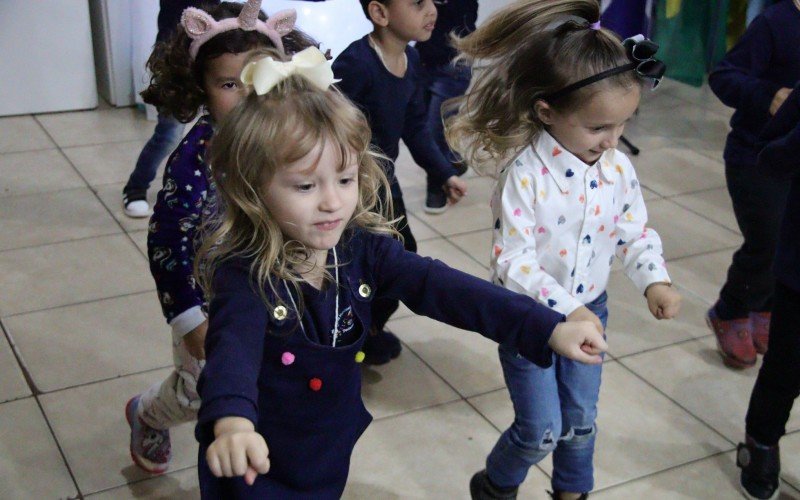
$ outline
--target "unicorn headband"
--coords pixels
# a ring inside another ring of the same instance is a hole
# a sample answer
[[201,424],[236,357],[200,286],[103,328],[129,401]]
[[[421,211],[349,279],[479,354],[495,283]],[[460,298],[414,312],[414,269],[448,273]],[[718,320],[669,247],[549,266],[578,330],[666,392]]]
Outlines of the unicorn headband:
[[280,52],[284,52],[283,44],[281,38],[290,32],[294,27],[297,15],[295,9],[289,9],[278,12],[273,15],[265,22],[258,19],[260,11],[261,0],[248,0],[237,18],[226,18],[218,21],[206,12],[200,9],[190,7],[184,10],[181,17],[181,24],[187,34],[192,40],[189,48],[191,59],[195,59],[201,46],[212,38],[222,33],[236,29],[247,31],[256,31],[267,36]]

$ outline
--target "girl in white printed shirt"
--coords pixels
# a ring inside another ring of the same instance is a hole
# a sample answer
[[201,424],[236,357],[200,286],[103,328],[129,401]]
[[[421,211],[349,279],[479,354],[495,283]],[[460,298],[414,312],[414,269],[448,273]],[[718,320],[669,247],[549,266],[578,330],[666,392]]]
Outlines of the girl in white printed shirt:
[[[534,298],[573,320],[590,320],[603,332],[607,321],[606,288],[615,254],[621,261],[626,273],[645,296],[650,310],[657,319],[672,319],[679,310],[681,296],[671,287],[658,234],[646,227],[647,215],[637,177],[628,158],[615,148],[625,124],[639,104],[642,82],[657,83],[666,68],[653,58],[658,46],[640,36],[622,42],[611,32],[600,28],[597,0],[527,0],[512,4],[499,11],[472,34],[455,42],[463,59],[473,64],[474,78],[468,94],[458,102],[458,115],[449,123],[448,138],[473,167],[499,176],[492,202],[493,220],[492,281]],[[505,431],[486,460],[486,469],[475,474],[469,486],[473,498],[514,498],[530,467],[553,451],[553,498],[586,498],[594,483],[592,466],[601,365],[581,366],[557,355],[551,368],[543,369],[519,357],[512,347],[501,345],[498,352],[515,411],[515,422]]]

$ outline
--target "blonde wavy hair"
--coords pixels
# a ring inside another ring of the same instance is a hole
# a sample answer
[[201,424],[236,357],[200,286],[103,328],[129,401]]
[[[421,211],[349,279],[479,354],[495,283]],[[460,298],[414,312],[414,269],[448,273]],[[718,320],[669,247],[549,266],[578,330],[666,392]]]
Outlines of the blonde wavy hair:
[[537,116],[533,105],[539,100],[545,100],[557,111],[568,112],[583,104],[598,91],[612,87],[632,87],[640,83],[634,71],[627,71],[582,88],[551,102],[546,99],[548,95],[584,78],[630,62],[619,38],[610,30],[589,28],[601,17],[598,0],[519,0],[496,12],[474,32],[462,38],[453,37],[453,43],[459,52],[458,60],[472,66],[474,78],[465,96],[448,101],[444,106],[455,114],[447,121],[446,134],[449,143],[468,163],[481,173],[492,174],[522,148],[533,142],[544,126]]
[[[347,225],[343,238],[348,237],[356,226],[372,232],[397,235],[386,215],[391,213],[391,197],[387,195],[387,203],[382,205],[378,192],[382,190],[389,194],[389,184],[378,162],[382,157],[370,148],[371,133],[366,117],[334,87],[322,92],[302,76],[290,76],[264,95],[252,93],[241,101],[223,120],[209,146],[209,158],[217,188],[217,212],[204,225],[202,243],[195,261],[195,275],[209,301],[213,294],[212,283],[216,269],[226,260],[239,258],[249,261],[253,288],[259,292],[271,312],[278,304],[269,303],[266,291],[268,286],[276,297],[281,297],[277,288],[282,280],[291,286],[302,299],[299,287],[303,279],[295,269],[311,254],[302,243],[285,237],[263,201],[268,185],[276,171],[299,160],[311,152],[323,141],[331,141],[338,147],[343,169],[355,155],[358,165],[358,203],[353,216]],[[326,279],[332,279],[326,270]]]

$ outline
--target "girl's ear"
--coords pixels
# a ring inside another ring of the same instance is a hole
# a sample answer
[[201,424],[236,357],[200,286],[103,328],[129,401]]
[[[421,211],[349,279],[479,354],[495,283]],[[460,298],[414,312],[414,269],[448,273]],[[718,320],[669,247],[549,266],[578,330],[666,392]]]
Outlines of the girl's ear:
[[369,3],[367,8],[370,18],[374,24],[383,27],[387,26],[389,21],[388,12],[385,5],[377,0],[374,0]]
[[536,116],[540,121],[546,125],[551,125],[554,120],[554,111],[552,107],[544,100],[540,99],[534,103],[534,112]]

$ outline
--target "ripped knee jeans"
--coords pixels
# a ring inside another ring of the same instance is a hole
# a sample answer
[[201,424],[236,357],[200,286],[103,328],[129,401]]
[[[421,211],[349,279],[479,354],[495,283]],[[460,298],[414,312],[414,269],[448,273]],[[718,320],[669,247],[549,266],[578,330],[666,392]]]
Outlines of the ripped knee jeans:
[[[514,349],[501,345],[498,349],[506,383],[513,403],[515,416],[513,423],[502,435],[487,458],[486,465],[487,473],[494,484],[501,487],[518,486],[523,482],[530,467],[553,452],[552,486],[556,491],[587,492],[594,488],[593,463],[597,408],[602,369],[602,365],[585,365],[553,354],[553,365],[545,370],[519,356]],[[606,299],[604,295],[588,306],[606,324]]]

